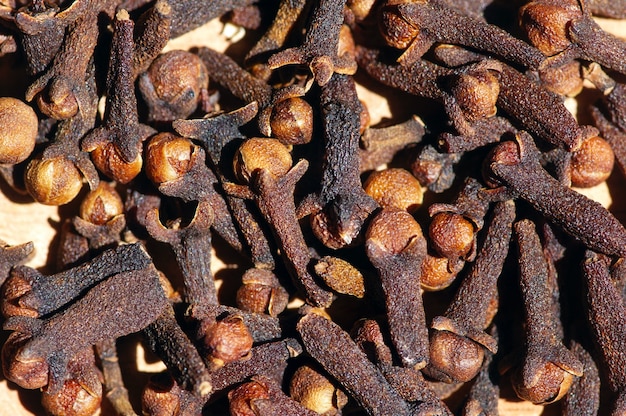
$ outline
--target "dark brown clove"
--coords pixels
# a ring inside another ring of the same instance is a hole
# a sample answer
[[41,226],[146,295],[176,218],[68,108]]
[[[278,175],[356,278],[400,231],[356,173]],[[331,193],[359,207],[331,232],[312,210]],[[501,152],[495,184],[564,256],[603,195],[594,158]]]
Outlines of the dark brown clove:
[[626,385],[626,375],[624,371],[626,358],[623,334],[626,334],[625,322],[622,317],[626,315],[626,308],[620,293],[612,282],[606,259],[595,253],[588,251],[582,266],[585,285],[587,290],[586,297],[588,323],[592,330],[594,339],[599,351],[610,390],[617,396],[613,399],[612,414],[623,413],[626,409],[624,401],[624,393]]
[[150,265],[152,261],[138,243],[128,245],[124,245],[108,250],[86,263],[50,276],[44,276],[34,269],[27,266],[21,266],[15,267],[5,285],[5,293],[2,306],[3,314],[10,316],[23,314],[34,317],[43,316],[55,311],[67,304],[94,285],[114,275],[144,269]]
[[403,366],[420,369],[428,363],[428,334],[420,288],[420,280],[419,271],[423,260],[426,255],[426,242],[419,224],[405,211],[385,207],[374,218],[368,228],[366,238],[366,249],[368,257],[378,272],[385,299],[385,304],[391,340]]
[[[113,37],[107,77],[107,100],[103,125],[93,130],[82,140],[81,147],[84,151],[92,152],[92,159],[96,165],[113,179],[121,183],[127,183],[138,174],[142,166],[141,152],[141,142],[154,133],[154,130],[138,122],[137,103],[135,95],[134,78],[132,77],[133,53],[134,46],[133,37],[134,24],[125,10],[119,10],[113,22]],[[114,162],[111,158],[119,159]]]
[[529,202],[537,210],[569,234],[580,240],[589,247],[609,255],[625,256],[626,231],[616,218],[598,203],[562,185],[542,168],[538,159],[538,151],[531,136],[521,130],[515,141],[501,143],[492,150],[491,156],[485,161],[486,171],[490,178],[494,178],[498,184],[502,183],[512,192]]
[[232,195],[255,200],[262,214],[270,226],[278,241],[287,268],[295,282],[304,292],[308,301],[317,306],[328,307],[333,299],[332,293],[319,286],[308,270],[311,257],[299,224],[296,217],[294,194],[296,182],[301,178],[308,166],[307,160],[301,160],[291,168],[291,156],[283,145],[274,139],[263,139],[253,138],[247,140],[239,149],[237,159],[239,177],[250,181],[249,187],[225,184],[225,190]]
[[[313,205],[319,205],[319,210],[315,210],[310,218],[312,229],[317,238],[329,248],[337,249],[356,244],[364,223],[378,205],[363,189],[361,184],[358,154],[358,147],[361,105],[356,93],[355,84],[352,78],[346,75],[337,74],[332,76],[328,83],[322,88],[321,99],[325,145],[325,149],[322,175],[319,193],[311,198],[316,200],[307,202]],[[299,211],[304,210],[301,205]]]
[[367,357],[341,328],[334,323],[321,316],[312,313],[305,316],[299,321],[297,328],[307,353],[311,355],[328,373],[344,387],[349,395],[353,397],[368,413],[379,415],[392,415],[397,416],[410,414],[409,407],[393,388],[388,383],[383,376],[367,358]]
[[185,288],[183,295],[184,300],[189,308],[186,313],[193,318],[202,319],[210,315],[211,309],[219,304],[217,297],[217,292],[210,267],[211,257],[211,244],[210,227],[213,221],[214,214],[209,204],[205,202],[200,202],[197,207],[194,216],[189,225],[179,228],[180,224],[167,228],[161,224],[157,210],[149,211],[146,220],[147,232],[158,241],[166,243],[172,248],[183,277],[183,281]]
[[[386,2],[380,10],[380,25],[383,35],[391,46],[406,49],[399,61],[406,65],[410,65],[417,61],[435,42],[467,46],[490,54],[499,56],[509,61],[531,69],[539,68],[544,62],[545,58],[539,50],[512,36],[507,32],[495,26],[474,18],[461,14],[441,1],[436,0],[415,2],[403,0],[391,0]],[[406,25],[406,32],[399,32],[405,36],[396,37],[399,31],[396,25]]]
[[307,65],[318,85],[323,86],[329,82],[334,73],[351,75],[356,72],[357,66],[353,58],[349,52],[341,53],[339,46],[341,29],[343,23],[345,0],[321,0],[314,5],[311,17],[311,21],[307,28],[304,41],[301,46],[284,50],[273,55],[268,60],[268,65],[272,70],[286,65],[293,64]]
[[5,321],[4,328],[24,333],[31,337],[15,353],[13,360],[26,363],[41,360],[49,364],[50,377],[48,390],[52,393],[57,392],[66,378],[67,364],[72,357],[83,349],[101,341],[112,339],[141,330],[157,318],[167,303],[155,269],[149,267],[145,269],[116,274],[93,287],[81,298],[62,311],[46,319],[15,316]]
[[559,336],[557,317],[552,306],[552,295],[549,290],[549,276],[547,263],[543,254],[543,250],[533,222],[529,220],[522,220],[513,225],[519,252],[520,283],[525,310],[525,331],[526,335],[525,354],[522,362],[512,376],[512,385],[518,397],[539,404],[549,403],[559,400],[564,396],[576,377],[583,375],[583,364],[563,344]]
[[147,340],[149,348],[164,362],[177,385],[181,388],[191,392],[203,401],[212,391],[211,378],[209,371],[195,346],[183,331],[176,320],[172,306],[165,308],[160,316],[142,331]]
[[619,38],[601,29],[599,25],[595,22],[583,2],[567,0],[562,1],[540,0],[527,3],[520,11],[521,27],[525,30],[530,42],[557,63],[565,63],[578,58],[594,62],[623,74],[626,73],[626,64],[619,58],[626,50],[626,42]]
[[444,315],[433,318],[431,325],[432,330],[430,342],[430,361],[425,370],[427,374],[436,379],[447,382],[468,381],[475,377],[483,366],[485,349],[493,353],[497,351],[496,340],[484,331],[489,325],[493,314],[490,309],[492,300],[497,296],[497,282],[507,255],[512,225],[515,215],[515,205],[511,201],[496,203],[490,225],[487,229],[484,241],[468,274],[463,280],[452,301]]

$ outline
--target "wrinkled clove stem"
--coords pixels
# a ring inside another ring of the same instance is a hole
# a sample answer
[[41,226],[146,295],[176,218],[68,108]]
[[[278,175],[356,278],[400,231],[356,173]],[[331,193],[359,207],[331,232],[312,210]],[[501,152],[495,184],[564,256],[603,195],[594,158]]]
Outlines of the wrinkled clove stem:
[[150,349],[164,362],[173,378],[181,388],[191,391],[200,398],[206,398],[212,391],[211,376],[208,369],[198,351],[179,325],[174,314],[173,308],[171,306],[164,309],[160,316],[143,330]]
[[311,355],[331,376],[335,378],[358,403],[370,414],[395,416],[408,415],[410,412],[407,404],[389,384],[383,376],[367,358],[346,332],[334,323],[321,316],[312,313],[305,316],[299,321],[297,328],[307,353]]

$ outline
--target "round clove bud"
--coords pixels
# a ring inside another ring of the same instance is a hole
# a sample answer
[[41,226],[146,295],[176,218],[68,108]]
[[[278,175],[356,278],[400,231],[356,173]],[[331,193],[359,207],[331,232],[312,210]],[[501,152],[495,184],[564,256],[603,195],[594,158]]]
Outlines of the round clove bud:
[[291,379],[289,386],[290,396],[305,407],[315,412],[325,416],[333,416],[341,414],[341,410],[347,403],[348,399],[345,393],[336,387],[328,378],[312,367],[308,365],[303,365],[297,369]]
[[123,213],[124,208],[122,200],[112,184],[100,180],[97,188],[87,194],[81,203],[79,210],[79,214],[81,218],[93,224],[100,225],[105,224],[113,218]]
[[562,65],[544,68],[539,71],[539,76],[542,84],[546,89],[562,96],[573,97],[579,94],[583,88],[583,81],[581,63],[577,59]]
[[0,164],[17,164],[27,159],[33,151],[35,146],[38,130],[38,119],[36,114],[30,106],[18,99],[10,97],[0,97]]
[[108,177],[122,184],[127,184],[137,176],[142,169],[143,161],[141,153],[138,153],[136,159],[128,163],[122,158],[116,145],[110,142],[97,147],[89,153],[94,164],[98,169],[102,173]]
[[181,50],[174,50],[160,55],[152,63],[146,73],[140,75],[139,88],[149,109],[149,119],[156,121],[170,121],[178,119],[185,119],[195,111],[202,96],[202,91],[208,88],[209,77],[207,68],[198,56],[189,52]]
[[244,360],[250,357],[253,339],[241,316],[232,314],[214,323],[207,329],[203,338],[203,345],[207,352],[207,359],[214,370],[219,368],[228,363],[240,360]]
[[230,415],[235,416],[255,416],[258,414],[254,411],[253,402],[256,400],[265,400],[269,399],[269,392],[267,387],[256,381],[251,381],[241,385],[228,393]]
[[421,205],[423,201],[423,189],[418,180],[411,173],[404,169],[396,168],[392,168],[373,172],[367,179],[364,185],[365,193],[372,197],[382,208],[395,208],[403,210],[413,214]]
[[387,365],[392,365],[393,359],[391,350],[385,341],[380,326],[377,321],[370,319],[366,319],[362,318],[355,323],[350,334],[354,341],[373,363]]
[[572,155],[570,169],[571,180],[572,186],[585,188],[597,185],[605,181],[610,175],[613,169],[615,159],[613,150],[606,140],[597,136],[593,136],[583,141],[580,147]]
[[482,175],[486,185],[492,188],[496,188],[502,185],[499,179],[491,171],[490,167],[492,163],[497,163],[505,165],[516,165],[520,163],[520,153],[517,142],[511,141],[505,141],[493,148],[484,160],[482,168]]
[[390,0],[383,3],[378,16],[378,24],[379,30],[385,41],[388,45],[398,49],[406,49],[419,34],[419,29],[402,18],[396,10],[394,10],[394,5],[399,3],[406,2],[406,0]]
[[475,229],[473,223],[467,219],[463,215],[447,212],[440,212],[433,216],[429,229],[430,242],[435,251],[444,257],[455,260],[458,259],[463,259],[471,252],[474,247],[475,239]]
[[77,196],[83,186],[82,175],[71,160],[61,157],[46,159],[39,157],[29,162],[25,172],[25,183],[28,193],[38,202],[47,205],[62,205],[70,202]]
[[426,291],[435,291],[442,290],[450,286],[456,278],[457,274],[449,269],[449,260],[447,257],[443,257],[427,255],[421,265],[421,270],[420,281],[422,289]]
[[38,106],[42,113],[52,118],[59,120],[65,120],[70,118],[77,114],[79,109],[79,105],[76,97],[73,91],[73,87],[67,78],[63,77],[53,78],[48,89],[38,94],[36,100]]
[[30,341],[31,337],[26,334],[18,332],[12,332],[2,347],[2,368],[6,379],[13,382],[22,387],[28,389],[36,389],[44,387],[48,384],[48,378],[49,366],[43,357],[34,359],[24,360],[20,359],[21,348]]
[[145,168],[146,174],[151,181],[157,185],[176,180],[183,176],[190,170],[194,152],[198,148],[189,139],[181,137],[171,133],[160,133],[151,138],[146,148],[146,164]]
[[87,387],[75,379],[69,379],[64,382],[60,390],[54,394],[50,394],[44,390],[41,402],[48,415],[57,415],[90,416],[95,414],[100,408],[102,400],[102,384],[98,383],[92,387],[100,387],[95,389],[87,388]]
[[289,299],[289,294],[280,284],[275,274],[268,270],[252,268],[245,272],[242,278],[242,285],[238,290],[236,296],[237,307],[246,312],[261,313],[266,313],[272,316],[276,316],[282,312],[287,306]]
[[145,387],[142,393],[141,405],[143,414],[151,416],[163,416],[180,415],[178,416],[195,415],[201,413],[202,402],[191,393],[182,389],[168,373],[160,373],[151,377],[148,383]]
[[433,370],[447,379],[458,382],[466,382],[474,378],[479,371],[483,363],[484,357],[484,348],[479,344],[466,337],[460,336],[454,333],[448,331],[434,330],[430,339],[430,354],[429,371]]
[[511,376],[511,380],[513,388],[518,397],[536,404],[542,405],[552,403],[561,399],[567,392],[576,378],[575,375],[563,369],[551,362],[546,361],[542,369],[538,370],[538,374],[534,375],[534,384],[527,387],[523,381],[523,376],[521,370],[522,367]]
[[21,298],[32,290],[31,284],[25,279],[14,269],[11,273],[9,277],[2,286],[2,297],[0,301],[0,306],[3,316],[7,318],[14,316],[25,316],[35,318],[39,317],[38,311],[32,308],[23,306],[20,302]]
[[581,17],[581,11],[578,1],[567,1],[556,4],[551,4],[540,1],[531,1],[521,8],[519,14],[520,26],[525,32],[530,42],[538,49],[547,56],[553,56],[567,49],[571,44],[568,34],[568,28],[571,20]]
[[242,143],[236,153],[233,163],[233,167],[238,179],[247,184],[257,170],[264,169],[276,177],[280,177],[286,174],[290,169],[292,165],[292,157],[287,148],[278,140],[271,138],[250,138]]
[[273,138],[274,137],[282,143],[286,145],[296,145],[310,143],[313,131],[313,110],[309,103],[302,98],[298,97],[292,97],[278,102],[272,109],[270,117],[270,125]]
[[451,83],[451,92],[466,118],[470,122],[474,122],[480,119],[491,117],[497,113],[496,103],[500,90],[500,85],[496,76],[490,70],[483,70],[462,74],[454,78]]

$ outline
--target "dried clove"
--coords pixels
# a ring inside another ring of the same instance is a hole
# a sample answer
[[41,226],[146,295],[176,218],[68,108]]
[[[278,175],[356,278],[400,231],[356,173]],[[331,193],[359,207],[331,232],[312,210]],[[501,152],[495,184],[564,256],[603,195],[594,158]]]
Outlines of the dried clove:
[[[310,219],[313,232],[320,241],[330,248],[337,249],[356,244],[364,223],[378,205],[362,188],[359,173],[358,147],[361,105],[358,99],[353,79],[346,75],[337,74],[333,76],[322,89],[321,96],[322,114],[325,142],[325,150],[322,175],[319,193],[311,197],[307,203],[316,206]],[[301,205],[298,210],[301,212],[306,209]]]
[[116,274],[125,273],[141,270],[150,266],[151,261],[139,243],[123,245],[106,251],[86,263],[50,276],[44,276],[34,269],[27,266],[21,266],[15,267],[5,285],[2,309],[5,316],[23,315],[35,317],[44,316],[59,309],[95,285]]
[[323,86],[329,82],[334,73],[351,75],[355,73],[357,68],[353,58],[349,52],[339,53],[340,34],[344,16],[343,11],[346,0],[320,0],[314,7],[312,12],[311,21],[307,28],[302,46],[287,49],[272,55],[268,60],[268,65],[272,70],[286,65],[293,64],[307,65],[318,85]]
[[542,168],[538,159],[538,151],[531,136],[521,130],[514,141],[504,142],[495,147],[485,162],[485,171],[489,178],[496,179],[492,184],[498,186],[501,182],[512,192],[529,202],[537,210],[569,234],[580,240],[589,247],[610,255],[623,256],[626,239],[626,231],[616,218],[598,203],[562,185]]
[[444,315],[433,318],[431,325],[432,330],[430,340],[430,361],[425,370],[426,374],[436,379],[447,382],[468,381],[475,377],[483,366],[485,349],[495,354],[497,350],[496,340],[484,331],[489,325],[493,314],[490,310],[492,301],[497,295],[497,282],[507,256],[512,223],[515,216],[515,205],[510,201],[497,203],[494,208],[492,219],[483,243],[469,272],[462,282]]
[[181,388],[190,391],[200,399],[205,399],[210,394],[212,389],[210,373],[197,349],[178,324],[172,306],[165,308],[160,316],[146,327],[143,331],[150,349],[165,363],[172,377],[176,380],[176,384]]
[[539,50],[516,38],[496,26],[460,13],[443,2],[437,0],[414,2],[403,0],[389,0],[383,4],[379,12],[379,25],[384,36],[389,45],[402,49],[406,48],[399,60],[404,65],[410,65],[416,62],[435,42],[440,43],[462,45],[502,57],[506,60],[534,70],[544,65],[545,58]]
[[4,329],[18,331],[30,337],[14,354],[14,361],[28,363],[40,361],[47,363],[50,372],[48,392],[53,393],[60,389],[67,373],[67,364],[75,354],[97,342],[115,338],[141,330],[155,320],[166,305],[166,300],[155,269],[146,269],[115,274],[92,288],[82,297],[62,311],[44,319],[21,316],[13,316],[5,321]]
[[366,249],[368,257],[378,272],[385,299],[385,304],[391,340],[403,366],[420,369],[428,363],[428,336],[422,299],[420,291],[420,277],[418,273],[426,253],[426,242],[419,225],[407,212],[391,208],[384,208],[375,216],[367,230],[366,241]]
[[102,126],[95,129],[82,140],[81,147],[84,151],[91,152],[92,159],[99,169],[115,180],[121,183],[127,183],[135,177],[141,171],[142,161],[140,153],[142,141],[154,133],[154,129],[139,123],[132,70],[132,60],[134,47],[133,36],[134,24],[125,10],[117,11],[113,24],[114,29],[107,78],[107,103]]
[[308,270],[311,257],[296,217],[294,196],[296,182],[301,178],[308,166],[307,160],[301,160],[291,168],[291,156],[283,145],[274,139],[263,139],[253,138],[247,140],[239,149],[236,158],[238,177],[250,182],[249,187],[225,184],[225,190],[232,195],[255,200],[262,214],[266,219],[277,239],[287,268],[297,285],[304,290],[308,301],[317,306],[329,306],[333,299],[332,293],[319,286]]
[[391,387],[382,375],[344,331],[339,326],[323,317],[312,313],[305,316],[299,321],[297,328],[307,353],[313,357],[327,372],[345,388],[348,394],[358,401],[369,414],[398,416],[410,414],[408,405]]
[[583,365],[572,352],[567,349],[559,338],[557,316],[553,314],[552,298],[549,288],[549,276],[547,263],[533,222],[529,220],[522,220],[513,225],[519,252],[520,285],[525,309],[525,325],[526,341],[523,361],[512,376],[512,385],[518,397],[539,404],[549,403],[562,399],[576,378],[583,375]]

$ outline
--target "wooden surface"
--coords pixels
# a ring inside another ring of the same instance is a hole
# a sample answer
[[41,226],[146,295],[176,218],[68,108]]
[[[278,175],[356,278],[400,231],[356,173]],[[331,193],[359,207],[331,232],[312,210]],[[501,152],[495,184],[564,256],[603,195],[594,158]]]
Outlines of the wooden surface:
[[[76,207],[51,207],[29,202],[29,198],[17,195],[2,184],[0,195],[0,238],[10,244],[19,244],[30,241],[34,242],[35,254],[27,264],[33,267],[45,268],[50,247],[54,245],[54,237],[59,227],[59,218],[67,216]],[[26,391],[6,381],[0,373],[0,415],[22,416],[43,414],[39,401],[39,392]],[[219,21],[214,21],[169,43],[168,49],[186,49],[193,46],[208,45],[216,49],[223,50],[230,44]],[[504,398],[500,402],[501,414],[509,416],[524,416],[554,414],[555,408],[546,408],[515,400],[513,393],[507,393],[505,388]],[[368,103],[373,125],[383,118],[391,117],[387,100],[359,85],[359,96]],[[612,204],[608,186],[604,184],[582,192],[608,206]],[[161,363],[148,363],[141,359],[142,351],[138,350],[140,364],[139,368],[143,373],[158,372],[164,368]],[[626,32],[623,22],[602,19],[601,24],[613,33]],[[145,374],[136,384],[128,386],[131,391],[139,391],[145,380]],[[216,269],[223,267],[223,263],[217,261],[212,264]],[[615,180],[623,185],[623,179],[619,178]],[[575,101],[567,104],[575,108]],[[624,202],[617,201],[620,206],[625,206]]]

